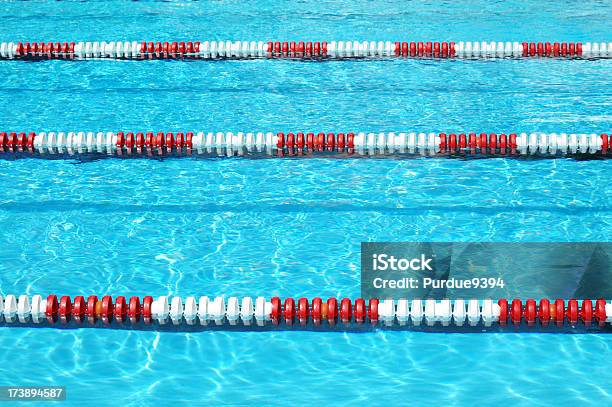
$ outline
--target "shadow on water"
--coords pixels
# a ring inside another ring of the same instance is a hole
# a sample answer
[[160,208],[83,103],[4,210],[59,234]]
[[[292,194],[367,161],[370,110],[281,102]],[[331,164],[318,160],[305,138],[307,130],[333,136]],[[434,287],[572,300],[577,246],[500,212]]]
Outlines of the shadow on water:
[[172,332],[176,333],[185,332],[209,332],[213,331],[236,332],[272,332],[285,331],[365,334],[381,331],[392,331],[440,333],[470,333],[474,334],[491,333],[552,333],[563,334],[612,333],[612,327],[608,324],[600,326],[596,323],[587,326],[582,321],[573,326],[566,323],[559,325],[552,322],[545,327],[537,323],[531,326],[524,322],[518,325],[510,323],[504,327],[496,323],[488,327],[481,323],[471,326],[467,322],[462,326],[449,325],[444,327],[440,323],[430,326],[424,322],[418,326],[408,322],[403,326],[396,323],[390,326],[379,324],[373,325],[369,323],[343,323],[338,321],[332,326],[326,320],[316,327],[311,320],[303,325],[297,320],[291,326],[283,322],[275,325],[268,321],[263,327],[254,322],[246,327],[241,321],[234,324],[224,321],[218,326],[213,320],[206,325],[195,324],[190,325],[183,322],[176,326],[169,320],[164,324],[153,322],[146,324],[142,321],[132,324],[128,322],[120,323],[113,321],[107,324],[99,320],[92,324],[85,321],[79,323],[73,320],[65,323],[58,322],[52,325],[46,321],[38,324],[30,323],[8,323],[4,321],[0,324],[0,328],[12,329],[16,328],[73,330],[78,329],[122,330],[133,331]]
[[258,160],[263,159],[361,159],[392,160],[443,159],[468,160],[502,159],[522,161],[535,161],[557,159],[568,159],[576,161],[607,160],[612,158],[612,154],[592,153],[546,154],[505,154],[498,152],[491,154],[472,153],[467,151],[447,153],[419,152],[392,153],[386,152],[369,153],[356,151],[352,153],[342,152],[329,152],[325,151],[290,153],[286,152],[274,154],[263,152],[240,151],[236,150],[227,155],[225,148],[221,153],[202,151],[204,152],[195,151],[179,153],[159,153],[143,149],[142,151],[120,155],[101,153],[62,153],[46,154],[14,151],[0,154],[0,161],[13,161],[27,159],[35,159],[49,161],[67,161],[74,164],[82,164],[106,160],[127,160],[142,159],[158,161],[181,159],[209,160],[238,159]]

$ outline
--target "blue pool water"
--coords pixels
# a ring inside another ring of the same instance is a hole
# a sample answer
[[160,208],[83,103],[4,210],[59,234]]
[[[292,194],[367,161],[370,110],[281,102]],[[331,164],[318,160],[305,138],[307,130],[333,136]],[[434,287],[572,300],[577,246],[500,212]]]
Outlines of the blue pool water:
[[[389,159],[333,160],[184,159],[161,160],[50,161],[30,159],[0,161],[0,291],[5,294],[218,295],[359,296],[359,246],[364,241],[609,241],[612,230],[611,161]],[[400,60],[313,63],[286,61],[183,62],[179,61],[0,62],[0,129],[42,131],[191,130],[216,131],[478,131],[611,132],[612,60],[566,62],[561,60],[430,61]],[[223,405],[334,403],[351,405],[413,402],[417,405],[532,404],[610,404],[612,337],[605,335],[368,333],[246,332],[159,333],[100,330],[2,329],[0,339],[0,385],[66,385],[71,403],[147,405],[177,402]],[[0,2],[0,41],[36,40],[347,39],[377,39],[611,41],[612,2],[545,1],[408,3],[404,2],[260,2]]]

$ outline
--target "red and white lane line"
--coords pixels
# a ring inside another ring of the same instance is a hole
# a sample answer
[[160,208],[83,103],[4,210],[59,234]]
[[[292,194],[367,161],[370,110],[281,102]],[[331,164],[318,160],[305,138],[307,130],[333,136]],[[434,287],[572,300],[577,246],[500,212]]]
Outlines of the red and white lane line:
[[59,155],[100,154],[117,156],[210,154],[228,156],[251,154],[262,154],[274,156],[293,156],[328,153],[369,156],[395,154],[448,155],[458,154],[501,155],[573,155],[577,154],[612,155],[612,134],[540,133],[421,133],[411,132],[367,133],[363,132],[331,133],[296,133],[190,132],[38,132],[0,132],[0,153],[10,154],[21,153],[43,156]]
[[0,297],[0,317],[7,325],[24,323],[60,325],[73,321],[77,324],[94,324],[100,321],[104,324],[117,323],[121,324],[226,325],[262,326],[271,325],[314,325],[369,324],[385,327],[409,325],[442,326],[510,325],[547,326],[602,326],[612,323],[612,303],[603,299],[566,300],[530,299],[523,301],[519,299],[480,300],[388,299],[384,300],[372,299],[366,301],[360,298],[355,300],[330,298],[326,300],[319,298],[308,299],[249,297],[176,297],[166,296],[152,297],[96,296],[57,296],[52,294],[47,296],[8,295],[4,298]]
[[535,57],[558,58],[612,58],[612,42],[512,42],[490,41],[427,42],[409,41],[324,41],[320,42],[288,41],[229,41],[218,41],[158,42],[145,41],[73,42],[0,42],[0,59],[88,59],[95,58],[118,59],[218,59],[269,58],[461,58],[531,58]]

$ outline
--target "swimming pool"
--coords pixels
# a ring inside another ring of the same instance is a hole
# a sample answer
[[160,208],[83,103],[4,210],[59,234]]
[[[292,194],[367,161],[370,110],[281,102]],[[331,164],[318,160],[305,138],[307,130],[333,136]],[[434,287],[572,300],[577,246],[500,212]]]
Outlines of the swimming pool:
[[[2,295],[26,293],[158,295],[315,296],[359,296],[359,244],[365,241],[607,241],[612,230],[609,180],[610,160],[532,160],[362,159],[251,160],[247,159],[44,160],[0,159],[1,285]],[[610,133],[611,60],[535,59],[517,60],[390,60],[302,62],[284,60],[208,61],[1,61],[0,66],[0,129],[19,131],[305,131],[357,131]],[[3,384],[66,385],[70,402],[112,404],[117,399],[133,405],[169,402],[228,404],[283,403],[401,403],[409,397],[415,404],[534,404],[609,404],[609,369],[597,362],[610,356],[610,339],[607,335],[455,334],[378,331],[374,333],[252,332],[167,333],[93,329],[71,330],[3,328],[1,353]],[[433,5],[393,2],[331,2],[299,3],[111,2],[1,3],[0,41],[160,39],[370,39],[504,40],[609,41],[612,6],[602,2],[519,2],[497,3],[476,1],[460,6],[443,2]]]

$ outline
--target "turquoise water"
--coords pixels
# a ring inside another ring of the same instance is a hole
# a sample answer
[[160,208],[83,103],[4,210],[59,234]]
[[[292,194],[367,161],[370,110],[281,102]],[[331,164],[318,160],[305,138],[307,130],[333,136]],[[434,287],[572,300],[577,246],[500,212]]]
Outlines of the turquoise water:
[[[608,241],[612,230],[611,162],[570,160],[316,159],[291,160],[193,159],[53,161],[29,159],[0,161],[0,288],[2,295],[28,293],[143,295],[359,296],[359,248],[361,241]],[[0,129],[20,131],[186,131],[362,131],[611,132],[612,61],[535,60],[515,61],[350,61],[321,63],[284,61],[181,62],[175,61],[0,62]],[[0,329],[0,385],[66,385],[70,403],[147,405],[178,402],[220,405],[406,403],[407,399],[418,405],[531,404],[610,404],[610,373],[605,363],[611,356],[612,337],[605,335],[371,333],[247,332],[162,333],[97,330]],[[397,2],[252,2],[16,2],[0,3],[0,41],[57,40],[326,39],[381,39],[610,41],[612,4],[604,2],[481,2],[425,4]]]

